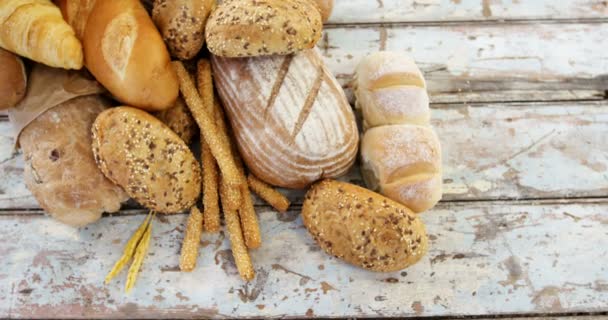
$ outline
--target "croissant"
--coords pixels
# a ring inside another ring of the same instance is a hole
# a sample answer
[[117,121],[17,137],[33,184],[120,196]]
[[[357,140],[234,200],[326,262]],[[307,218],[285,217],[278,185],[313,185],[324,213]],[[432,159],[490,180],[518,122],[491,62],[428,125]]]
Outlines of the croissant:
[[83,65],[83,51],[80,41],[76,38],[73,30],[63,19],[59,8],[48,0],[1,0],[0,5],[0,47],[4,48],[29,59],[54,67],[69,69],[80,69]]

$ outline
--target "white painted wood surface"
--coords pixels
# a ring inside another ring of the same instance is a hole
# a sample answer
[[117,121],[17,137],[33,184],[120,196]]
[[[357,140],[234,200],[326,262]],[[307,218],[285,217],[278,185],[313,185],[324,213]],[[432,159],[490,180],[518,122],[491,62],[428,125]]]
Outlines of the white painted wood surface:
[[606,18],[608,14],[608,4],[602,0],[510,0],[501,1],[483,0],[335,0],[335,6],[334,13],[328,23],[333,24],[375,23],[380,22],[388,23],[397,22],[479,21],[500,20],[549,19],[583,19]]
[[[598,197],[608,194],[608,141],[605,137],[608,132],[608,102],[567,102],[563,103],[539,103],[472,105],[434,105],[432,111],[432,122],[442,144],[444,156],[444,200],[473,200],[539,198]],[[37,203],[23,183],[23,160],[21,155],[10,157],[12,142],[8,123],[0,121],[0,208],[38,208]],[[345,180],[357,183],[362,183],[356,166]],[[291,200],[301,204],[304,191],[288,191]]]
[[105,274],[120,255],[128,236],[145,217],[141,214],[106,218],[82,230],[75,230],[39,216],[0,216],[0,251],[4,256],[0,273],[0,315],[15,317],[156,317],[189,318],[193,317],[376,316],[425,316],[467,314],[556,313],[605,310],[608,303],[608,265],[602,262],[608,261],[608,201],[599,200],[576,203],[544,202],[488,202],[444,204],[422,215],[430,236],[430,251],[421,262],[401,272],[375,273],[356,268],[328,256],[317,246],[304,228],[297,211],[283,215],[267,210],[260,210],[264,246],[251,254],[258,274],[252,283],[243,285],[231,260],[227,238],[205,234],[199,265],[193,273],[176,272],[185,215],[168,216],[153,221],[153,240],[136,287],[129,295],[123,293],[125,271],[107,287],[103,283]]

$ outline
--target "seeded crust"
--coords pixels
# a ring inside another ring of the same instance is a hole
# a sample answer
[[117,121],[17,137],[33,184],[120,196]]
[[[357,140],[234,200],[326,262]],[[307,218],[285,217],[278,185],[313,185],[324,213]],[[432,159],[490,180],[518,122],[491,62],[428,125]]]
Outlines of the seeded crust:
[[317,6],[321,14],[323,23],[327,22],[329,19],[332,13],[334,5],[334,1],[332,0],[312,0]]
[[212,8],[215,4],[215,0],[155,0],[152,12],[152,18],[155,24],[158,28],[172,56],[182,60],[187,60],[193,58],[201,49],[205,40],[204,35],[205,25]]
[[314,46],[321,36],[322,28],[321,16],[315,3],[309,0],[225,0],[211,13],[205,30],[208,49],[215,55],[226,57],[246,57],[268,55],[285,55],[297,52]]
[[193,137],[199,133],[198,126],[183,99],[179,96],[174,106],[161,112],[158,112],[154,115],[165,124],[173,131],[189,146]]
[[143,111],[129,107],[117,107],[105,111],[98,116],[93,125],[93,151],[97,164],[105,175],[111,180],[124,188],[127,193],[139,203],[152,210],[163,213],[177,213],[190,208],[195,202],[200,194],[201,180],[201,172],[199,164],[185,143],[171,129],[154,117]]
[[304,224],[317,243],[329,254],[363,268],[375,271],[384,272],[396,271],[407,267],[417,262],[427,253],[428,240],[423,222],[408,208],[369,190],[351,184],[330,180],[325,180],[316,184],[308,191],[303,205],[302,214]]

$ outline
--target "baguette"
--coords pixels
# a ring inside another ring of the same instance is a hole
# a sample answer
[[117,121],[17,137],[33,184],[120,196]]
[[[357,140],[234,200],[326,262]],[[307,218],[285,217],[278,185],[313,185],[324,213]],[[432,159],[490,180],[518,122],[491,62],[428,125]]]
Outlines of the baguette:
[[231,59],[213,56],[212,62],[217,89],[231,123],[239,150],[247,166],[254,175],[271,185],[289,188],[303,188],[322,178],[337,177],[345,173],[355,161],[359,139],[358,131],[353,112],[340,86],[324,64],[317,49],[310,49],[292,56],[279,56]]
[[365,132],[361,144],[361,166],[362,174],[367,186],[398,202],[402,203],[415,212],[421,212],[430,209],[441,199],[442,187],[441,147],[438,138],[430,126],[430,117],[429,100],[423,75],[411,58],[399,53],[379,52],[366,57],[358,66],[355,78],[356,107],[362,111]]

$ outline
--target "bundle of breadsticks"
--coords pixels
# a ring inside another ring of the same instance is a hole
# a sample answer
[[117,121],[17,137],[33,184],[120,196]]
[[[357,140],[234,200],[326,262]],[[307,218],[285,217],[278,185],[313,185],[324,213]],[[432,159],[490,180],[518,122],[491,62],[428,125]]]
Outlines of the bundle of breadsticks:
[[211,66],[208,60],[202,59],[197,63],[197,85],[181,62],[173,62],[173,66],[178,76],[180,91],[201,132],[201,151],[203,194],[203,214],[196,206],[192,207],[188,220],[179,263],[181,271],[192,271],[196,265],[201,235],[203,231],[218,232],[220,228],[220,202],[234,257],[238,271],[244,280],[252,280],[255,273],[248,250],[260,247],[261,243],[260,229],[250,192],[252,190],[280,212],[286,212],[290,202],[280,193],[251,174],[247,176],[238,152],[231,140],[220,103],[214,96]]

